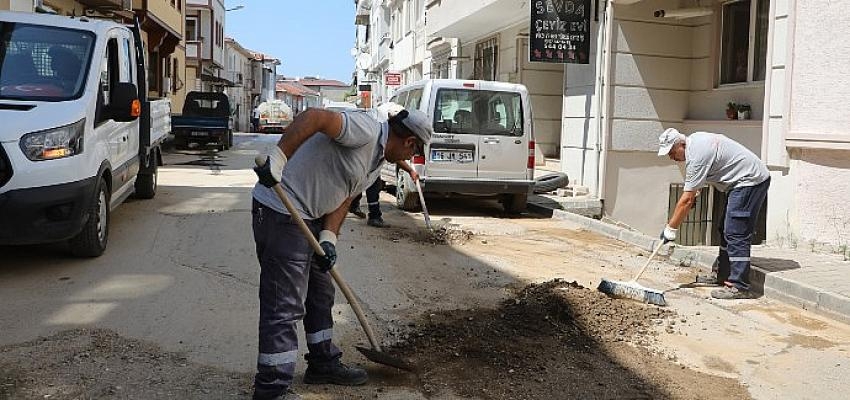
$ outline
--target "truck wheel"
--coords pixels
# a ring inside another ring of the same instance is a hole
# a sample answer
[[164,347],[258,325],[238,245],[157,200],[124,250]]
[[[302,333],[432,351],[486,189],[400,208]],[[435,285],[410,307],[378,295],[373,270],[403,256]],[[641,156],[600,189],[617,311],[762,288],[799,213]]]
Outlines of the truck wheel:
[[234,132],[230,131],[228,133],[228,138],[227,142],[228,148],[232,148],[233,146],[234,138],[233,133]]
[[135,182],[135,197],[142,199],[151,199],[155,197],[158,180],[158,162],[157,153],[152,154],[153,159],[151,167],[145,169],[145,171],[140,171]]
[[418,211],[420,206],[418,196],[416,189],[410,187],[411,185],[410,179],[406,172],[399,170],[397,174],[395,194],[397,207],[406,211]]
[[506,212],[510,214],[518,214],[526,210],[527,206],[528,194],[524,193],[522,194],[514,194],[506,196],[503,202],[503,206]]
[[109,203],[110,197],[106,181],[102,178],[98,181],[96,190],[97,195],[95,201],[90,207],[88,211],[88,218],[81,232],[76,236],[69,240],[71,251],[75,256],[84,257],[97,257],[103,254],[107,246],[110,214],[109,209]]

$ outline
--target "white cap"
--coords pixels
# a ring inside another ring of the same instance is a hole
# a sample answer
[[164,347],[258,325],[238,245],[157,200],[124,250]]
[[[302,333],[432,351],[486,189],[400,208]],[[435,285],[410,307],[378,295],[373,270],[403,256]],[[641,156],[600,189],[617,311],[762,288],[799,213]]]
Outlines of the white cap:
[[405,108],[397,103],[391,102],[386,102],[376,107],[377,114],[379,121],[383,122],[394,116],[399,112]]
[[659,137],[659,147],[658,156],[666,156],[670,151],[675,144],[686,140],[686,136],[681,133],[675,128],[667,128]]

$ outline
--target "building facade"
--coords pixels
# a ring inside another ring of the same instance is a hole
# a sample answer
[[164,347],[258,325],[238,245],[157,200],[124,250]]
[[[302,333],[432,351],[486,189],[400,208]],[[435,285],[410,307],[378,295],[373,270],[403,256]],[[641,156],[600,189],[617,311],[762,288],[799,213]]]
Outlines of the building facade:
[[185,20],[186,42],[186,73],[189,90],[222,92],[230,83],[226,80],[225,65],[225,8],[222,0],[185,0],[186,15]]
[[225,65],[225,79],[231,84],[225,90],[228,96],[230,102],[233,115],[233,129],[237,131],[246,132],[250,131],[251,123],[251,117],[253,108],[250,90],[250,77],[252,69],[253,53],[239,44],[234,38],[225,38]]

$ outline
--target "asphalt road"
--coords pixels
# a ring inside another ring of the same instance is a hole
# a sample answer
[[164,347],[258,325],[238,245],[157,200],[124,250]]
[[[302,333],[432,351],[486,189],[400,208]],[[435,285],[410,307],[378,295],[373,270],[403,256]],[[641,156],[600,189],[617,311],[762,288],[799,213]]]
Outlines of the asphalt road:
[[[159,191],[154,200],[130,200],[113,211],[109,248],[100,259],[71,258],[63,244],[0,248],[0,346],[24,342],[77,327],[107,329],[125,337],[157,344],[165,351],[183,354],[191,362],[248,374],[255,370],[259,269],[250,228],[250,189],[257,180],[250,169],[254,157],[276,141],[278,136],[238,134],[234,148],[227,152],[169,151],[160,170]],[[433,246],[411,240],[411,233],[425,229],[421,214],[402,213],[391,206],[392,197],[383,194],[385,217],[392,227],[381,230],[365,226],[365,221],[350,217],[342,229],[339,270],[354,289],[385,341],[423,313],[443,310],[488,308],[510,294],[510,288],[560,277],[594,288],[600,277],[626,280],[646,257],[637,249],[585,232],[567,224],[527,214],[517,217],[504,216],[498,203],[488,200],[433,200],[428,203],[435,219],[448,218],[476,235],[464,246]],[[706,299],[708,289],[683,289],[668,293],[668,300],[682,317],[675,335],[664,336],[656,350],[682,365],[711,374],[734,378],[748,386],[754,398],[844,398],[850,390],[850,327],[764,299],[727,304]],[[338,293],[335,334],[348,362],[368,363],[351,348],[366,341],[353,314]],[[343,398],[339,393],[385,398],[416,399],[425,396],[406,386],[382,388],[379,397],[373,387],[350,389],[323,388],[310,399]],[[648,287],[671,287],[688,281],[695,272],[658,261],[646,272]]]

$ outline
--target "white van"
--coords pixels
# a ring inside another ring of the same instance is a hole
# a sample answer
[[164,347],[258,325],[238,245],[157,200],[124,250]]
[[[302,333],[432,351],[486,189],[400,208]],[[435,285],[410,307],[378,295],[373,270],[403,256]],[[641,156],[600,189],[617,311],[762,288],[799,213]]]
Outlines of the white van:
[[108,240],[110,211],[133,193],[139,198],[153,198],[157,186],[157,166],[161,163],[160,144],[170,130],[170,102],[166,100],[148,101],[143,47],[138,25],[130,27],[112,22],[88,18],[29,13],[0,12],[0,99],[0,197],[0,245],[33,244],[69,240],[71,252],[81,256],[99,256],[105,251]]
[[[447,196],[458,195],[493,196],[499,198],[507,212],[516,213],[525,209],[534,184],[534,142],[531,105],[527,90],[523,85],[503,82],[445,79],[428,79],[400,88],[390,101],[401,105],[408,109],[419,109],[431,117],[434,133],[430,145],[426,147],[424,156],[415,157],[409,161],[419,174],[424,192],[433,195]],[[418,195],[409,175],[392,164],[387,164],[382,172],[382,179],[396,189],[397,206],[406,210],[419,209]]]

